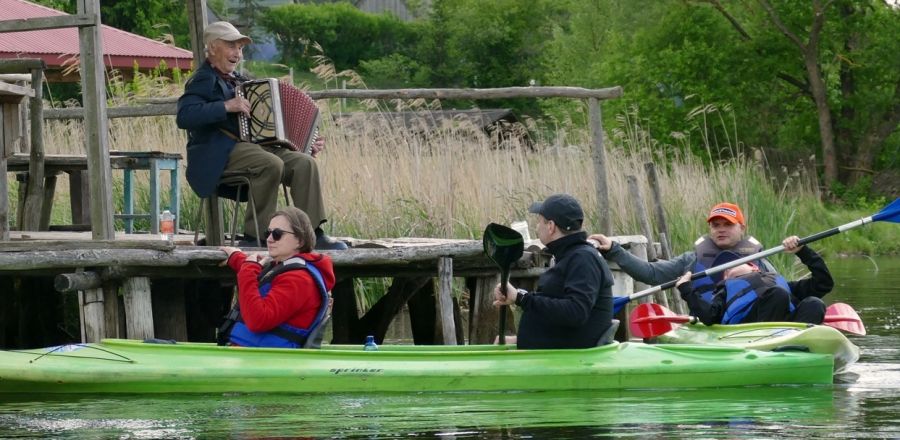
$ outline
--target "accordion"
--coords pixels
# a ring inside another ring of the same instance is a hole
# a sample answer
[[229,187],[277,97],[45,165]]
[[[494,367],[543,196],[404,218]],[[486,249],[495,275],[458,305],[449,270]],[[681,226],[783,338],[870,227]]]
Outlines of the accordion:
[[242,141],[265,145],[276,145],[307,153],[311,153],[311,147],[318,136],[319,111],[315,103],[306,93],[290,84],[272,78],[242,82],[236,89],[236,94],[243,97],[249,101],[251,110],[249,117],[242,115],[239,119],[240,137]]

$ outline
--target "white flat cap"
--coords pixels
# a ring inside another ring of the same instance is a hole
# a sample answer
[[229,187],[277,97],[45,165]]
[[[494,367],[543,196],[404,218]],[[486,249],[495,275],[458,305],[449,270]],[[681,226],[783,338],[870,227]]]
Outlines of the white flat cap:
[[247,44],[252,43],[252,39],[249,37],[240,33],[231,23],[224,21],[220,21],[209,24],[205,29],[203,34],[204,40],[204,44],[208,44],[212,41],[219,39],[226,41],[246,40]]

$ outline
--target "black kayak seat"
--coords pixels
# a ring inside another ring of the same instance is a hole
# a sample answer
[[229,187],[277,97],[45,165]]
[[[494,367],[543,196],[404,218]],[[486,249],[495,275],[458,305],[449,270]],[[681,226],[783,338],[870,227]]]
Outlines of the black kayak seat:
[[599,346],[610,344],[614,341],[615,335],[620,324],[620,321],[617,319],[612,319],[611,324],[605,332],[601,336],[598,340],[596,345]]

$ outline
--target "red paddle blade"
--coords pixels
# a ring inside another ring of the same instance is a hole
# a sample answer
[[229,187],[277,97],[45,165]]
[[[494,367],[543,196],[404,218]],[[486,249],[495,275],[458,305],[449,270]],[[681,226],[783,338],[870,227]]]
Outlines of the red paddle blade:
[[824,324],[851,334],[863,336],[867,333],[861,319],[855,310],[849,305],[845,303],[835,303],[827,307],[825,317],[823,323]]
[[687,316],[680,316],[661,305],[653,303],[645,303],[637,306],[631,313],[629,317],[629,330],[632,335],[643,338],[652,338],[666,333],[676,328],[676,324],[690,322],[691,318]]

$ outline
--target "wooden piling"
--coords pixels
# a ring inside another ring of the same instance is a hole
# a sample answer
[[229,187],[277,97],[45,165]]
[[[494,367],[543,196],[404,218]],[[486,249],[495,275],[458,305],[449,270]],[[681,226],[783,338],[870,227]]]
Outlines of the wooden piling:
[[129,339],[142,339],[154,338],[154,322],[153,318],[150,280],[145,277],[134,277],[126,279],[123,285],[123,293],[124,305],[126,316],[126,337]]
[[599,210],[598,214],[599,222],[600,232],[606,235],[613,235],[612,223],[609,205],[608,182],[606,164],[606,154],[603,139],[602,117],[600,105],[598,99],[593,97],[589,99],[589,110],[590,128],[592,143],[592,158],[594,166],[596,192]]
[[470,319],[469,338],[470,344],[490,344],[498,334],[499,314],[496,308],[492,305],[493,299],[493,290],[500,281],[500,274],[494,274],[487,276],[477,277],[474,294],[474,298],[470,302]]
[[452,282],[453,284],[453,259],[449,257],[442,257],[438,259],[438,286],[436,298],[436,313],[437,319],[442,331],[443,345],[457,345],[456,332],[454,320]]
[[[652,230],[639,187],[637,179],[634,175],[628,175],[626,178],[630,196],[634,200],[636,213],[643,230],[643,234],[647,239],[647,244],[644,248],[645,255],[642,258],[647,261],[652,261],[656,259],[656,253],[653,245]],[[668,302],[664,292],[657,292],[654,295],[654,301],[668,308]]]

